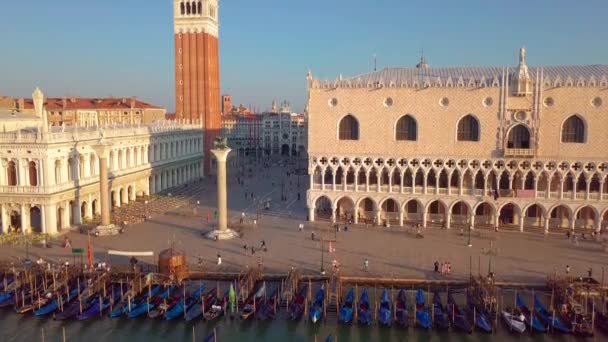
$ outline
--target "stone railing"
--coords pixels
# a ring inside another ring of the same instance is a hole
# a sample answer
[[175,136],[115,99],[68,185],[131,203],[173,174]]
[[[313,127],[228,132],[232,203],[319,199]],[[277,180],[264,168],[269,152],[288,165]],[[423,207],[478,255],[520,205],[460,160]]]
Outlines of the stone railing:
[[44,134],[40,133],[26,133],[19,131],[0,133],[0,143],[38,143],[47,142],[51,143],[90,140],[99,140],[102,136],[100,128],[104,130],[104,138],[106,139],[144,135],[168,133],[180,132],[192,130],[199,130],[203,127],[199,124],[193,124],[177,123],[173,121],[161,121],[153,124],[143,125],[112,125],[100,127],[80,127],[74,126],[64,127],[52,127],[49,133]]
[[504,152],[504,156],[507,157],[532,157],[536,155],[536,149],[513,148],[506,148]]

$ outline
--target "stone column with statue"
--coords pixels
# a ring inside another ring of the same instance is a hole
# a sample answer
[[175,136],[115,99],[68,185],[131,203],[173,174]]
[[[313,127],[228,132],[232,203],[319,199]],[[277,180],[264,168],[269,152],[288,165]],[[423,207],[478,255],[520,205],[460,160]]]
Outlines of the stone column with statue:
[[110,214],[109,183],[107,161],[112,144],[105,141],[105,132],[103,128],[100,128],[100,134],[101,138],[97,144],[91,146],[97,155],[99,160],[99,172],[101,219],[101,223],[94,231],[95,235],[115,235],[120,233],[120,228],[111,223]]
[[226,240],[236,238],[239,234],[228,227],[227,191],[226,163],[228,156],[231,150],[227,145],[226,138],[219,137],[215,139],[211,152],[216,159],[217,171],[217,194],[218,202],[217,206],[218,210],[218,225],[216,230],[211,231],[206,234],[206,238],[217,240]]

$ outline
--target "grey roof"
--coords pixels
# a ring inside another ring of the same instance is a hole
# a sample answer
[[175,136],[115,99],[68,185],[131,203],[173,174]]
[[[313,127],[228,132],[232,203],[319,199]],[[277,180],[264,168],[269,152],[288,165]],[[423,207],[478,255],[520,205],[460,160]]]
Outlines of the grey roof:
[[[504,70],[508,73],[515,71],[517,67],[476,67],[452,67],[406,68],[386,68],[381,70],[347,78],[339,78],[335,81],[325,80],[316,80],[322,83],[329,82],[333,84],[355,83],[370,84],[382,83],[386,85],[393,83],[398,86],[405,84],[411,85],[414,81],[421,83],[426,81],[435,82],[438,80],[445,83],[450,77],[455,86],[460,78],[466,83],[470,80],[474,80],[478,82],[484,79],[489,87],[494,79],[500,80]],[[538,70],[543,72],[543,79],[547,82],[548,80],[552,82],[559,78],[563,83],[569,78],[576,84],[579,79],[582,79],[586,84],[592,80],[598,83],[608,77],[608,65],[575,65],[571,66],[553,66],[529,67],[530,76],[534,79]]]

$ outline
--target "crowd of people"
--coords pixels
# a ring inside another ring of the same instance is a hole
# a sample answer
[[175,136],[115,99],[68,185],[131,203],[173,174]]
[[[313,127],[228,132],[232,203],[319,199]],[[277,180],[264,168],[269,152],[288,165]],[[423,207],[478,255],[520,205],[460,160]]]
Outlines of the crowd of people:
[[452,270],[452,266],[450,261],[445,261],[440,263],[439,261],[435,261],[434,264],[434,271],[435,273],[439,273],[442,275],[450,275]]

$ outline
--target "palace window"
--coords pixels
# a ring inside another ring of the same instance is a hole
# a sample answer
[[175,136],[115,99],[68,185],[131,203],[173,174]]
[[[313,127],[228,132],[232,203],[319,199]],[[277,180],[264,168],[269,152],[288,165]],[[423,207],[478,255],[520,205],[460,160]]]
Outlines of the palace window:
[[8,185],[11,186],[16,186],[17,184],[17,176],[16,165],[14,161],[10,161],[8,164],[7,169],[7,177]]
[[395,137],[397,141],[417,141],[417,124],[415,120],[409,115],[405,115],[400,118],[397,122],[395,130]]
[[38,175],[37,170],[36,163],[32,161],[30,161],[28,165],[29,181],[30,185],[33,186],[37,186],[38,184]]
[[517,125],[510,130],[508,137],[507,148],[528,149],[530,148],[530,133],[528,129],[524,126],[520,124],[521,125]]
[[339,140],[359,140],[359,125],[355,117],[349,114],[342,119],[339,124]]
[[479,127],[479,123],[476,118],[469,114],[462,118],[458,123],[457,138],[458,141],[479,141],[479,134],[480,136]]
[[562,142],[567,143],[585,143],[585,125],[582,119],[578,115],[573,115],[566,120],[563,125],[562,130]]

